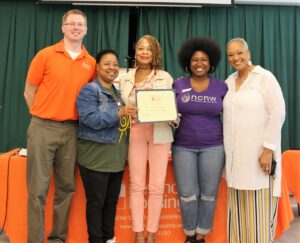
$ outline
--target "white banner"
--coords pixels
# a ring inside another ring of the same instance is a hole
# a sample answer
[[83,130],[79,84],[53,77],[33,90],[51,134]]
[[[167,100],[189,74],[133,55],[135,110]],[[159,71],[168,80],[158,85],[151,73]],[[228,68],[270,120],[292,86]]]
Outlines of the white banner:
[[148,6],[146,5],[153,6],[163,5],[167,6],[170,5],[174,6],[179,5],[184,6],[184,5],[188,6],[190,5],[194,6],[209,5],[229,5],[233,4],[233,0],[146,0],[142,1],[134,0],[40,0],[40,2],[47,2],[49,3],[54,2],[52,3],[59,2],[71,2],[75,5],[79,4],[86,5],[128,5],[133,5]]

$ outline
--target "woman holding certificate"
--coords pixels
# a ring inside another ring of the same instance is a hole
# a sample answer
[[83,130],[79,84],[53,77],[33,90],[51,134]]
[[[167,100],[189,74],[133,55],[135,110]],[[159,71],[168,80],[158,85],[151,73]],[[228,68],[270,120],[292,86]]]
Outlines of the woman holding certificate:
[[[136,243],[155,243],[155,234],[158,230],[161,211],[163,200],[164,186],[170,148],[173,140],[172,130],[168,122],[143,123],[139,123],[134,119],[132,119],[129,144],[129,150],[128,157],[130,181],[130,200],[132,211],[131,211],[133,228]],[[173,79],[168,73],[160,69],[161,65],[162,52],[159,43],[154,36],[146,35],[139,39],[136,45],[135,56],[136,68],[128,73],[126,77],[121,80],[120,87],[122,97],[125,103],[130,104],[135,104],[136,100],[136,90],[172,89]],[[144,233],[144,194],[146,187],[147,164],[149,163],[149,180],[148,185],[149,191],[147,224],[146,228],[147,232],[147,237],[145,242]]]
[[178,54],[179,62],[182,69],[186,71],[189,75],[178,79],[174,82],[178,111],[181,115],[180,125],[175,133],[174,145],[172,149],[172,153],[173,163],[180,205],[184,231],[187,236],[185,243],[204,242],[205,235],[211,231],[215,211],[218,188],[224,165],[224,161],[223,132],[222,127],[221,114],[223,107],[222,101],[227,91],[227,87],[225,83],[215,78],[210,77],[208,74],[214,72],[219,62],[221,56],[221,52],[218,44],[213,39],[206,37],[192,37],[184,42]]

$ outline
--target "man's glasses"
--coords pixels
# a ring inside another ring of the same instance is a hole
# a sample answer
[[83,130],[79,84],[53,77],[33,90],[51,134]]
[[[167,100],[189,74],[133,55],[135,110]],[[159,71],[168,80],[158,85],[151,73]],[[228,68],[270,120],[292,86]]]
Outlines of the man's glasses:
[[71,22],[69,23],[64,23],[63,25],[71,26],[72,27],[76,27],[76,26],[80,28],[85,27],[83,26],[87,26],[83,23],[79,23]]

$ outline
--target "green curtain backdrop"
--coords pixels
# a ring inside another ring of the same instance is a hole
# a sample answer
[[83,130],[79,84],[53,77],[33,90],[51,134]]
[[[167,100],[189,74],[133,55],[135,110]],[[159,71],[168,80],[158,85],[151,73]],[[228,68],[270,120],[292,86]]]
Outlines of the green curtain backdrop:
[[[177,62],[177,52],[181,44],[187,37],[197,35],[208,35],[219,41],[223,51],[223,56],[215,75],[223,80],[233,71],[228,65],[225,54],[226,44],[228,40],[234,37],[244,37],[248,42],[251,50],[253,63],[258,64],[272,71],[278,79],[283,91],[286,102],[287,116],[283,131],[283,149],[296,147],[300,147],[300,99],[297,95],[300,90],[300,73],[298,69],[300,58],[300,30],[297,25],[300,21],[300,7],[240,5],[235,7],[171,8],[138,8],[138,25],[136,37],[146,34],[152,34],[158,38],[162,46],[164,53],[163,63],[166,70],[170,72],[174,78],[184,75]],[[8,1],[0,2],[0,120],[0,153],[14,148],[26,146],[26,131],[29,121],[28,111],[23,96],[24,85],[29,64],[37,51],[62,39],[61,28],[61,18],[64,12],[75,7],[70,5],[40,5],[33,2]],[[125,66],[124,57],[129,54],[130,24],[137,25],[134,21],[130,22],[130,9],[125,7],[82,7],[78,7],[88,15],[88,33],[84,42],[88,50],[93,55],[103,48],[114,48],[119,54],[121,66]]]
[[251,51],[253,64],[258,64],[273,72],[277,78],[282,88],[286,103],[287,113],[286,119],[283,130],[282,143],[283,149],[300,147],[300,96],[296,94],[300,92],[300,73],[299,69],[300,59],[300,31],[297,23],[300,23],[300,7],[239,5],[239,6],[227,8],[223,7],[183,8],[142,8],[139,17],[139,24],[137,38],[145,34],[151,34],[157,37],[161,44],[164,54],[163,64],[166,70],[170,72],[175,79],[185,74],[180,68],[177,61],[177,53],[182,42],[189,36],[202,35],[210,36],[216,39],[222,48],[223,56],[215,75],[221,79],[225,79],[233,71],[229,66],[226,59],[226,44],[229,39],[236,37],[240,37],[245,38],[249,45]]
[[[0,153],[18,147],[26,147],[26,132],[30,119],[23,95],[25,81],[28,68],[33,57],[38,50],[57,42],[62,39],[61,26],[61,19],[64,12],[75,7],[70,5],[40,5],[33,2],[0,2],[0,64]],[[129,8],[91,7],[80,7],[80,9],[86,13],[88,18],[88,32],[84,42],[86,47],[93,56],[100,50],[104,48],[111,48],[116,50],[119,55],[121,66],[125,67],[124,57],[128,55],[129,25]]]

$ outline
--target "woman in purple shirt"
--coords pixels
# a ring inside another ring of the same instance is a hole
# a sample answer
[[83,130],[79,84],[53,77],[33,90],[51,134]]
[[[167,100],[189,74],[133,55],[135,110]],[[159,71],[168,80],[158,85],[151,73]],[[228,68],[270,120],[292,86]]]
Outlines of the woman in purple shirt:
[[175,139],[172,151],[173,162],[181,210],[184,231],[187,236],[185,243],[195,243],[205,242],[204,236],[211,231],[216,204],[216,197],[218,192],[218,188],[224,165],[224,157],[223,136],[221,116],[223,98],[227,91],[227,87],[224,82],[209,76],[209,73],[214,72],[220,60],[221,52],[218,43],[214,40],[208,37],[192,37],[184,42],[179,51],[178,56],[180,66],[190,75],[178,79],[174,82],[178,111],[181,115],[180,125],[175,132]]

